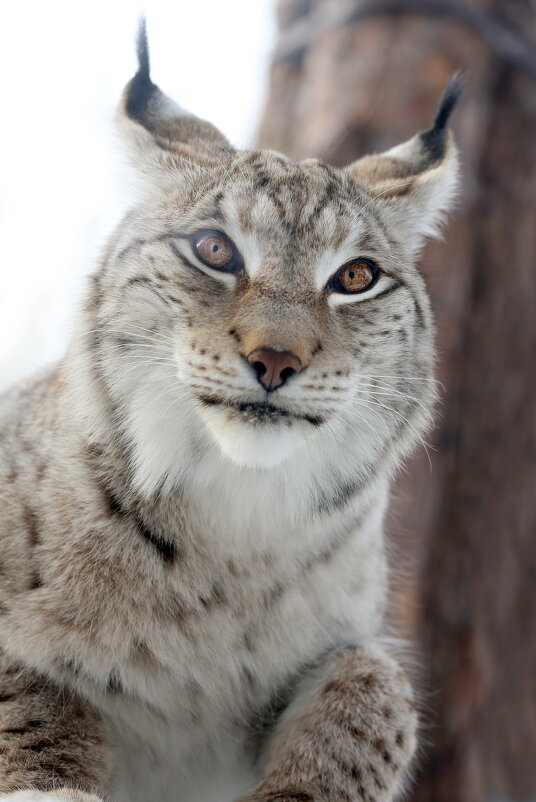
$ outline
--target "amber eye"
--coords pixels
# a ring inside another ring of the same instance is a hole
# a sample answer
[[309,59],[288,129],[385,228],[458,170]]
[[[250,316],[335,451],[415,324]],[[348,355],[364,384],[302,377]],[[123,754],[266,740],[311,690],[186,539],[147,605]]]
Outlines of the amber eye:
[[242,269],[242,265],[239,253],[229,238],[221,232],[212,230],[203,230],[196,233],[192,239],[192,248],[200,260],[205,264],[217,270],[222,270],[228,272],[238,272]]
[[356,260],[345,265],[333,276],[329,283],[328,287],[331,291],[349,294],[356,294],[364,291],[369,288],[375,283],[381,273],[374,263],[368,260]]

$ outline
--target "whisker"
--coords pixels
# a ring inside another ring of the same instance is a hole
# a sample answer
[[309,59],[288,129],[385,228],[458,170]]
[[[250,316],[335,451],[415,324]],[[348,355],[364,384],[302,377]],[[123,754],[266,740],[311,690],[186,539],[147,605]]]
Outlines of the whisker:
[[114,334],[123,335],[131,337],[135,337],[146,340],[175,343],[175,341],[170,335],[166,335],[162,333],[154,333],[147,329],[141,329],[148,334],[141,334],[137,332],[124,329],[101,327],[84,332],[82,336],[89,336],[96,333],[112,335]]
[[380,374],[372,376],[361,374],[356,374],[357,377],[371,380],[380,379],[384,378],[427,383],[430,382],[439,385],[443,389],[445,389],[444,385],[438,380],[433,377],[417,377],[402,375],[382,375]]
[[431,445],[426,443],[421,435],[415,427],[409,420],[408,418],[398,411],[378,401],[365,400],[361,401],[358,399],[354,399],[359,403],[366,406],[369,404],[373,404],[382,408],[389,412],[392,415],[397,415],[412,429],[424,448],[427,456],[430,467],[430,471],[432,472],[432,464],[429,452],[429,449],[434,449]]
[[[361,391],[367,395],[378,396],[387,396],[391,397],[394,396],[402,399],[414,401],[418,405],[426,412],[428,412],[427,408],[417,397],[402,393],[402,392],[390,387],[388,391],[375,389],[374,385],[364,385],[365,389],[361,385],[358,389],[358,395]],[[388,387],[388,385],[384,385],[380,383],[380,387]]]

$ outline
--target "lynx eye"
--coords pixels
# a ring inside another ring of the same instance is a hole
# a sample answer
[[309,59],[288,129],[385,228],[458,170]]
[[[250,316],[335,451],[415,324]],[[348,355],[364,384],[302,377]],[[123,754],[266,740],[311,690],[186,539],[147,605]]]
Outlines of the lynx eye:
[[333,276],[329,283],[328,287],[332,292],[336,292],[348,294],[356,294],[364,291],[372,287],[380,275],[380,271],[374,263],[369,260],[361,259],[346,264]]
[[203,230],[196,233],[192,239],[192,247],[195,253],[204,264],[214,269],[229,272],[239,272],[242,268],[242,262],[239,254],[236,248],[229,238],[220,231],[210,230]]

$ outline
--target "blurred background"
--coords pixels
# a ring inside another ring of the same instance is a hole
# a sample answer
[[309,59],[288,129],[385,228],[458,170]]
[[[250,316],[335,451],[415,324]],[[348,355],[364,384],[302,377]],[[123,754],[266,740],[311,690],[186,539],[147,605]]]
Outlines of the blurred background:
[[[438,377],[445,387],[430,451],[432,472],[424,452],[417,453],[399,482],[389,518],[395,585],[391,617],[398,633],[415,641],[425,716],[424,746],[410,797],[414,802],[534,802],[536,795],[536,4],[530,0],[205,0],[171,3],[146,2],[154,80],[184,106],[218,124],[236,146],[258,143],[298,158],[316,155],[340,166],[367,152],[387,149],[428,125],[441,90],[455,69],[470,69],[469,87],[452,123],[462,154],[462,197],[445,231],[446,241],[430,244],[421,260],[438,322]],[[4,42],[0,54],[4,107],[0,154],[0,327],[0,387],[62,353],[85,275],[94,263],[105,236],[128,202],[117,173],[118,152],[110,123],[121,88],[136,68],[132,43],[139,7],[131,2],[63,4],[53,0],[41,8],[11,5],[4,17]]]

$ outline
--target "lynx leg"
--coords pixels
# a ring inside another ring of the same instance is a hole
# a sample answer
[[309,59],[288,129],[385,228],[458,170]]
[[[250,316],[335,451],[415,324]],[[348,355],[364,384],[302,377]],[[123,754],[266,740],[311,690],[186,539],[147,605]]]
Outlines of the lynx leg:
[[32,673],[10,665],[0,659],[0,798],[21,802],[60,800],[72,802],[98,802],[93,793],[103,793],[110,770],[108,752],[98,715],[85,704],[67,691],[58,689]]
[[395,661],[379,645],[355,646],[341,652],[326,665],[322,671],[302,685],[298,693],[277,724],[267,750],[264,781],[241,802],[353,802],[388,802],[401,786],[415,748],[416,717],[409,683]]

